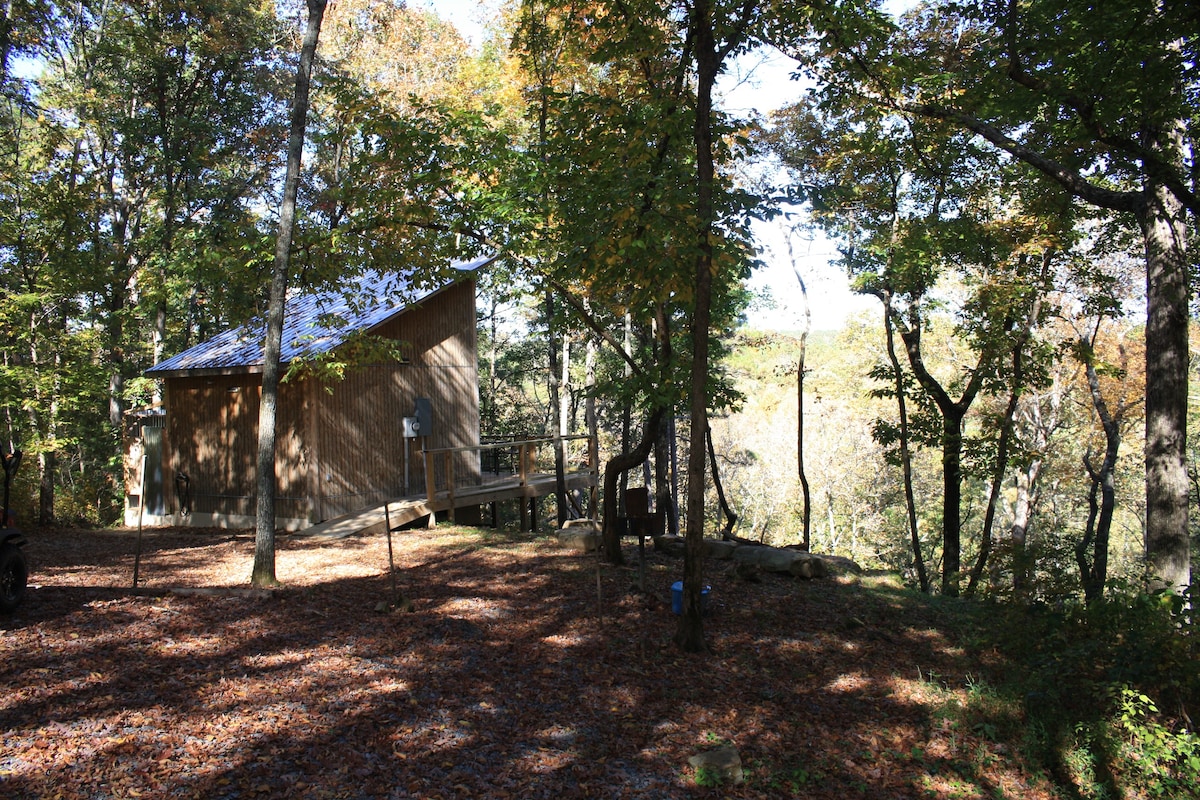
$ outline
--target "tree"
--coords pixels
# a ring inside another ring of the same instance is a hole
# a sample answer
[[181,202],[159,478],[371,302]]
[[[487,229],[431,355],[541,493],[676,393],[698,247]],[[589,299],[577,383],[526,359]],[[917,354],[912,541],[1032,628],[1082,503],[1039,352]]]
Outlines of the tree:
[[327,0],[307,0],[308,19],[298,62],[287,150],[287,164],[273,269],[271,273],[270,295],[264,344],[256,471],[257,506],[255,547],[251,581],[256,586],[271,586],[277,583],[275,575],[275,505],[276,473],[275,454],[277,401],[288,273],[308,109],[312,69]]
[[[741,278],[748,260],[738,225],[750,201],[733,190],[716,167],[734,156],[725,136],[732,132],[711,105],[713,84],[726,58],[749,42],[752,7],[717,7],[703,0],[666,7],[656,3],[618,3],[548,9],[527,3],[520,40],[537,67],[563,52],[583,54],[586,67],[551,82],[544,70],[536,86],[538,118],[547,120],[544,199],[552,205],[538,236],[545,253],[555,254],[539,271],[596,334],[631,364],[631,376],[621,390],[621,403],[642,408],[651,423],[669,413],[686,395],[691,407],[687,576],[682,627],[675,640],[685,649],[704,648],[700,626],[700,546],[704,523],[705,437],[708,408],[722,382],[709,372],[713,320],[725,318],[736,301],[731,287]],[[615,508],[616,472],[645,459],[662,426],[646,425],[642,445],[608,463],[605,508]],[[625,354],[602,320],[620,320],[626,315],[653,331]],[[607,557],[620,560],[619,542],[610,531]],[[593,301],[585,312],[582,296]]]
[[126,406],[151,399],[151,383],[136,376],[162,350],[227,319],[244,317],[257,298],[247,287],[246,255],[259,240],[252,204],[265,189],[274,162],[261,156],[261,132],[274,122],[274,73],[270,50],[275,24],[274,9],[257,4],[116,2],[67,4],[23,2],[4,5],[1,44],[6,65],[18,56],[35,60],[32,74],[2,76],[6,112],[0,199],[5,254],[4,289],[16,312],[31,323],[5,346],[6,363],[19,375],[28,425],[21,439],[39,468],[39,515],[48,523],[58,507],[107,523],[116,521],[121,488],[116,450]]
[[1186,460],[1187,340],[1189,268],[1187,215],[1200,212],[1185,147],[1196,140],[1195,70],[1200,42],[1200,19],[1184,4],[1140,0],[1097,8],[1074,0],[997,1],[977,0],[966,3],[931,3],[920,6],[906,22],[894,28],[877,16],[868,24],[838,29],[825,48],[825,79],[883,106],[959,125],[1062,187],[1083,203],[1126,217],[1139,229],[1146,260],[1146,554],[1153,584],[1179,590],[1190,583]]
[[1130,370],[1130,352],[1125,342],[1119,340],[1108,349],[1115,350],[1115,362],[1107,365],[1101,355],[1100,329],[1105,321],[1105,316],[1097,316],[1092,330],[1080,332],[1075,349],[1076,357],[1083,365],[1093,408],[1103,436],[1103,448],[1098,464],[1090,443],[1082,459],[1090,484],[1088,495],[1088,514],[1083,534],[1076,543],[1074,549],[1082,588],[1087,602],[1094,603],[1102,598],[1108,574],[1108,559],[1110,536],[1116,500],[1115,475],[1120,444],[1141,400],[1136,388],[1136,370]]
[[[796,192],[813,206],[815,221],[839,239],[843,263],[861,291],[882,300],[892,365],[876,374],[889,382],[882,394],[896,397],[901,415],[900,426],[880,425],[875,429],[888,446],[899,445],[898,463],[911,484],[909,446],[914,433],[942,452],[942,592],[957,595],[962,567],[962,515],[967,416],[978,396],[1012,385],[1009,420],[1025,381],[1023,359],[1031,330],[1040,321],[1039,300],[1047,291],[1047,279],[1027,266],[1039,261],[1029,254],[1062,236],[1051,221],[1060,218],[1019,197],[1002,162],[952,127],[880,109],[844,92],[822,92],[810,103],[800,103],[778,118],[773,146],[800,184]],[[940,314],[953,315],[957,336],[969,350],[959,362],[934,368],[923,346],[924,333]],[[912,427],[904,402],[908,390],[893,348],[893,333],[899,334],[911,376],[937,417]],[[991,470],[994,497],[1005,466],[1007,421],[999,426],[998,455]],[[919,577],[923,569],[913,503],[909,500],[908,523]],[[986,561],[991,536],[989,516],[982,531],[976,577]],[[1005,352],[1012,352],[1011,370],[1002,363]]]

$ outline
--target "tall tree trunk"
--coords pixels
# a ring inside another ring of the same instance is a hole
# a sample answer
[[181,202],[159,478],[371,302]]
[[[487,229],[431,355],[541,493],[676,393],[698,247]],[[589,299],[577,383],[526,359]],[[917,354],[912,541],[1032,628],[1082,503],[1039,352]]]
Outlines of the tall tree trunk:
[[[1009,399],[1001,423],[986,512],[981,533],[979,553],[968,583],[967,592],[973,594],[983,574],[992,548],[992,529],[1004,477],[1007,472],[1010,448],[1019,402],[1025,387],[1026,351],[1041,311],[1042,287],[1047,284],[1053,259],[1053,250],[1045,249],[1040,258],[1040,272],[1023,319],[1014,323],[1019,326],[1012,331],[1013,343],[1010,351],[1011,367]],[[1029,259],[1021,255],[1019,274],[1023,275]]]
[[[1008,468],[1010,442],[1012,437],[1013,420],[1020,397],[1019,378],[1015,377],[998,438],[996,458],[992,473],[987,506],[980,536],[980,546],[976,561],[971,571],[967,588],[967,594],[974,594],[982,577],[991,553],[992,545],[992,530],[1003,481]],[[1014,353],[1014,369],[1019,371],[1019,356]]]
[[[567,517],[567,508],[563,443],[560,437],[564,434],[563,402],[564,382],[567,366],[563,363],[561,376],[558,344],[555,334],[555,308],[552,290],[548,289],[545,298],[547,321],[547,326],[549,409],[548,431],[554,438],[555,470],[555,491],[558,527],[564,527]],[[567,351],[567,337],[564,331],[563,336],[563,356]]]
[[[627,382],[631,379],[633,373],[632,366],[629,361],[632,356],[633,326],[631,313],[626,311],[624,318],[624,334],[623,347],[626,359],[624,366],[624,376]],[[622,408],[621,425],[621,444],[623,452],[627,452],[632,449],[632,409],[629,404],[625,403]],[[627,486],[627,478],[626,471],[621,472],[619,490],[622,499]],[[624,511],[623,507],[619,510]]]
[[1089,511],[1084,534],[1075,547],[1075,555],[1086,602],[1090,605],[1102,598],[1107,578],[1108,549],[1113,513],[1115,509],[1115,465],[1119,443],[1119,434],[1111,434],[1106,426],[1106,444],[1105,453],[1099,469],[1092,463],[1090,450],[1084,457],[1084,465],[1090,480],[1088,500]]
[[943,413],[942,446],[943,493],[943,560],[942,593],[948,596],[958,596],[960,591],[961,567],[961,545],[962,425],[964,413]]
[[[1090,451],[1084,455],[1084,465],[1091,483],[1088,498],[1089,512],[1083,538],[1076,543],[1075,554],[1086,602],[1090,604],[1102,598],[1107,578],[1108,551],[1112,519],[1115,508],[1115,471],[1121,439],[1121,424],[1128,407],[1124,399],[1118,399],[1115,408],[1111,408],[1104,396],[1092,352],[1095,341],[1095,335],[1090,339],[1082,336],[1080,340],[1081,350],[1086,354],[1085,371],[1093,405],[1105,436],[1105,450],[1099,468],[1093,464]],[[1123,346],[1120,350],[1121,361],[1124,368],[1125,352]]]
[[562,437],[569,435],[571,430],[571,411],[573,404],[573,390],[570,382],[571,336],[565,331],[562,337],[560,391],[558,413],[556,452],[556,488],[559,503],[558,520],[561,528],[569,517],[568,510],[568,498],[565,471],[565,445]]
[[665,415],[659,426],[653,450],[654,460],[654,468],[655,524],[651,534],[656,537],[663,535],[671,515],[673,502],[670,481],[670,419]]
[[487,357],[488,369],[488,394],[489,398],[486,429],[489,435],[497,435],[498,387],[498,376],[497,369],[499,353],[498,338],[498,305],[495,292],[491,293],[490,339]]
[[712,472],[712,479],[717,493],[718,503],[726,522],[721,531],[722,539],[734,539],[733,531],[737,523],[738,517],[729,504],[726,497],[720,477],[716,455],[710,428],[706,434],[706,445]]
[[[584,405],[585,409],[585,424],[589,440],[594,446],[598,439],[598,421],[596,404],[594,394],[596,379],[597,345],[594,337],[588,336],[585,353],[585,371],[586,393]],[[594,520],[597,511],[595,489],[589,492],[586,515]],[[591,453],[592,457],[599,458],[593,447]],[[598,464],[588,464],[591,468],[598,469]]]
[[281,349],[291,245],[308,108],[312,68],[327,0],[307,0],[308,20],[297,71],[288,145],[288,154],[284,188],[272,275],[265,341],[257,452],[257,501],[255,550],[251,581],[254,586],[276,586],[275,566],[276,424]]
[[[1145,451],[1146,475],[1146,552],[1151,585],[1182,592],[1190,583],[1190,537],[1188,519],[1188,484],[1186,464],[1186,422],[1189,362],[1188,333],[1189,266],[1186,251],[1187,230],[1186,213],[1177,198],[1165,187],[1152,184],[1147,190],[1147,203],[1140,220],[1146,248],[1147,276]],[[1178,129],[1165,133],[1162,148],[1178,155],[1181,151]]]
[[710,0],[696,0],[692,8],[691,28],[696,68],[696,101],[694,131],[697,178],[698,255],[696,259],[694,281],[694,306],[691,317],[690,433],[692,442],[688,462],[686,536],[682,611],[673,641],[684,652],[707,652],[702,621],[702,590],[703,586],[706,452],[703,444],[708,433],[707,394],[713,270],[714,188],[715,173],[712,134],[712,91],[721,65],[714,34],[714,11]]
[[981,354],[959,399],[954,401],[928,370],[921,352],[921,330],[919,317],[912,324],[900,331],[914,376],[938,407],[942,420],[941,446],[942,450],[943,514],[942,537],[943,541],[942,592],[949,596],[959,596],[961,577],[961,519],[963,420],[982,385],[985,363],[990,356],[986,351]]

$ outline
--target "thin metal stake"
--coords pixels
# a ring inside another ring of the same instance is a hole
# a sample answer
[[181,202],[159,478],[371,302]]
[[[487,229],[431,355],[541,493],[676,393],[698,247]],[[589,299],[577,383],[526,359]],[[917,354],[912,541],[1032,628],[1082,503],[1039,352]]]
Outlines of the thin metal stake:
[[142,546],[143,519],[145,504],[145,486],[147,466],[147,455],[143,453],[141,464],[139,499],[138,530],[137,535],[135,559],[133,578],[133,588],[137,589],[139,580],[140,561]]

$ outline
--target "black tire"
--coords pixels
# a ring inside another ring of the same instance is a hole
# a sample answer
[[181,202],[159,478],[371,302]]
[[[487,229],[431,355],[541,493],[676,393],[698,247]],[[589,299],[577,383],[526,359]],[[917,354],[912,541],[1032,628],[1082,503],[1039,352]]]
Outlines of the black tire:
[[28,569],[24,554],[19,547],[10,543],[4,543],[0,548],[0,613],[11,614],[20,605],[25,593],[28,576]]

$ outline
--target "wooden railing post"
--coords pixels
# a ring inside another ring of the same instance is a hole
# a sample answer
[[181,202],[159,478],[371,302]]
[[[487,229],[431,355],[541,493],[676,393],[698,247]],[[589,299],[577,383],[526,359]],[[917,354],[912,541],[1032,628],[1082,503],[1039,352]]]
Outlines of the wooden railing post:
[[424,463],[425,462],[427,502],[432,503],[435,498],[436,493],[435,472],[435,460],[438,454],[429,451],[425,451]]

